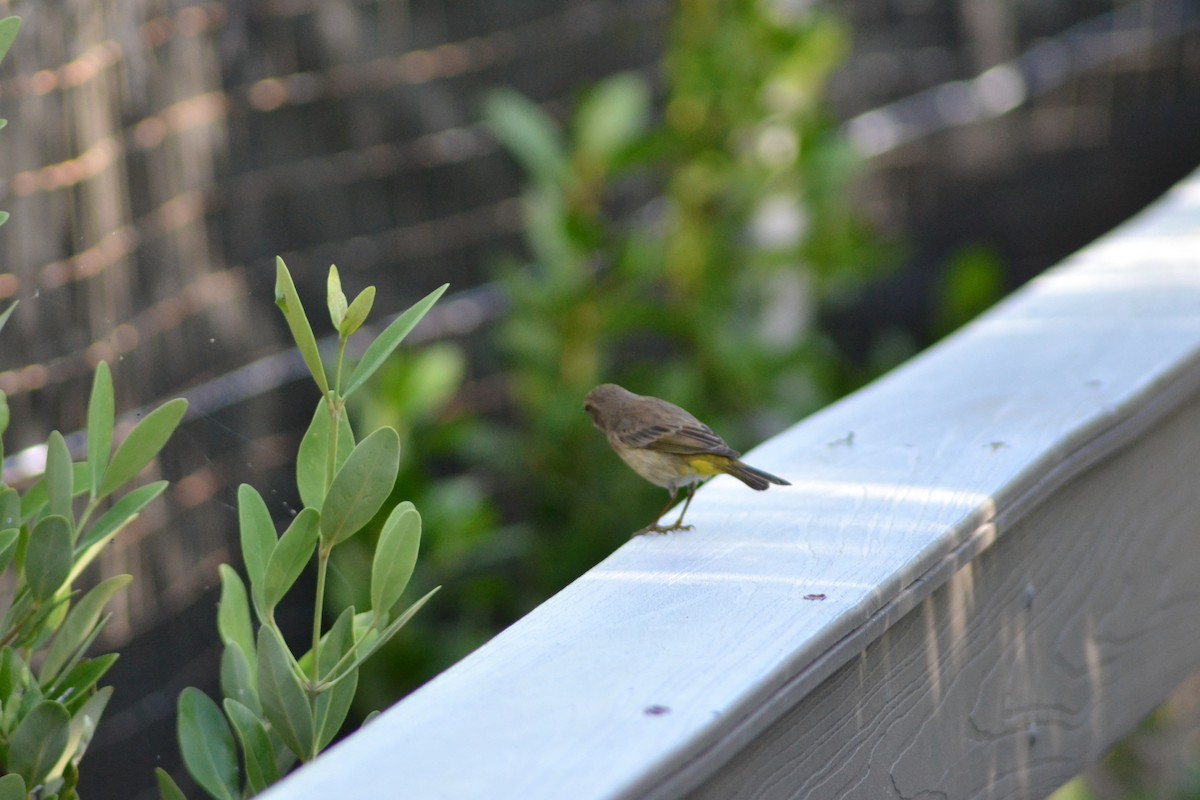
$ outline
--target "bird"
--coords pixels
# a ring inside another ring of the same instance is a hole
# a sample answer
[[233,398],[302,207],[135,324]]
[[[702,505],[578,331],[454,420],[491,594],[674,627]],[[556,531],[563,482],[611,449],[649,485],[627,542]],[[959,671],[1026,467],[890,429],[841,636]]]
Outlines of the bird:
[[[657,397],[638,395],[612,383],[597,385],[586,395],[583,408],[617,454],[629,467],[646,480],[670,491],[669,500],[652,523],[634,534],[661,533],[692,529],[691,525],[683,525],[684,516],[699,482],[720,473],[729,474],[756,491],[766,490],[771,484],[789,486],[788,481],[741,462],[739,453],[731,448],[712,430],[683,408]],[[659,525],[663,516],[675,501],[679,489],[687,486],[687,497],[678,519],[670,526]]]

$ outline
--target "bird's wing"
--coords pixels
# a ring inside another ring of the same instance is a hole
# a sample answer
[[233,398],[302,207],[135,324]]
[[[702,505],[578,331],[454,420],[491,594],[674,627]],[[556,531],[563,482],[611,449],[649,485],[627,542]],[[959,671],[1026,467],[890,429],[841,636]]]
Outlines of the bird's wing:
[[681,455],[710,454],[737,458],[739,453],[733,450],[713,431],[684,410],[661,401],[666,408],[649,408],[640,423],[627,422],[615,431],[616,438],[628,446]]

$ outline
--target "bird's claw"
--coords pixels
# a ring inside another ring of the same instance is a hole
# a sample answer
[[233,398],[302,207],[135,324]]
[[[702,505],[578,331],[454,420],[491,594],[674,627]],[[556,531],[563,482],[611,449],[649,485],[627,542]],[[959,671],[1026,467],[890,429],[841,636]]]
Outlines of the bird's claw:
[[684,525],[677,523],[670,526],[660,526],[656,524],[650,525],[635,532],[631,538],[651,534],[665,534],[678,531],[689,531],[693,529],[693,525]]

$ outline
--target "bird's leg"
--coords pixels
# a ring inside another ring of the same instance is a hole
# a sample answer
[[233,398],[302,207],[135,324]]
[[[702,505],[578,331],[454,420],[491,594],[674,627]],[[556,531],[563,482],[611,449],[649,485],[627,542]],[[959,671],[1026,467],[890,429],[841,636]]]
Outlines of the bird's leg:
[[677,494],[677,488],[670,489],[670,496],[667,502],[657,515],[653,523],[637,531],[633,535],[634,537],[650,533],[659,533],[676,529],[674,528],[662,528],[658,524],[662,517],[675,501]]
[[686,526],[682,524],[684,516],[692,500],[697,484],[693,483],[688,485],[688,493],[682,510],[680,515],[673,525],[667,528],[661,530],[665,531],[684,530],[691,530],[693,526],[689,525]]
[[649,524],[633,535],[638,536],[645,534],[667,534],[674,530],[691,530],[691,525],[683,525],[683,517],[688,511],[692,496],[696,493],[696,484],[691,482],[688,486],[688,499],[684,500],[683,511],[679,511],[679,517],[674,523],[664,528],[659,522],[674,502],[678,489],[671,489],[671,498],[659,513],[653,524]]

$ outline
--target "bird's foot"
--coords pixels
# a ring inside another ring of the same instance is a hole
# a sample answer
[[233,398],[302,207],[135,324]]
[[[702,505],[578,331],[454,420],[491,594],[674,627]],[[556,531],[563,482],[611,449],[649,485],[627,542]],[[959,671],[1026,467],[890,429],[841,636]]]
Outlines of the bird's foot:
[[689,531],[693,529],[693,525],[683,525],[678,522],[669,526],[661,526],[657,524],[653,524],[646,527],[635,532],[631,538],[651,534],[664,534],[677,531]]

